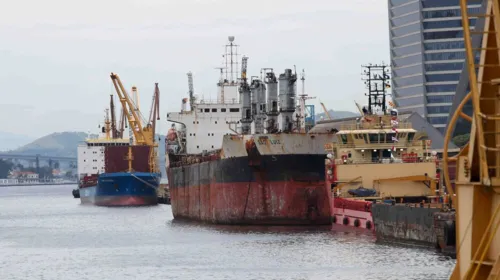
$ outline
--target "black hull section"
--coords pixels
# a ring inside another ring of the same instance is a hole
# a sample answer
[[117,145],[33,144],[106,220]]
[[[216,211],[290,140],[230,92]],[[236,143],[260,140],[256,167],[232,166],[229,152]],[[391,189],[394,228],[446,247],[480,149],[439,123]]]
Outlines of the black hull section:
[[168,172],[169,180],[169,188],[174,188],[210,184],[211,182],[222,183],[243,183],[265,181],[271,182],[276,181],[317,182],[323,182],[325,179],[325,174],[324,165],[325,155],[270,155],[268,156],[260,156],[258,164],[254,161],[250,162],[248,157],[239,157],[215,160],[198,164],[193,164],[180,167],[169,168]]
[[218,224],[261,225],[329,225],[331,212],[328,192],[324,182],[324,155],[275,155],[271,156],[259,156],[258,161],[243,157],[220,159],[167,169],[173,216],[177,219],[189,219]]

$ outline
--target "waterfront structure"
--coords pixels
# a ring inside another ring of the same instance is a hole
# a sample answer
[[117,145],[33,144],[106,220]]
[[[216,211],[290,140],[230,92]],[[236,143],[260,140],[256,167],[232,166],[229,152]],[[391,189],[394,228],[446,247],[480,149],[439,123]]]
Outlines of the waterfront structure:
[[[465,58],[465,52],[459,0],[389,0],[389,18],[393,98],[399,110],[417,112],[442,133],[444,133],[464,64]],[[477,18],[473,16],[480,13],[482,0],[468,1],[469,21],[471,26],[475,26]]]

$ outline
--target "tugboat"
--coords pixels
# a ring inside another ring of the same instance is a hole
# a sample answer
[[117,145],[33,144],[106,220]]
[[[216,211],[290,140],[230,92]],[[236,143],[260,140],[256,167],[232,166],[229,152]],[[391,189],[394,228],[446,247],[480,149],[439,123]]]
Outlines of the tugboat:
[[337,133],[337,141],[325,146],[328,153],[325,166],[327,177],[327,185],[332,189],[332,219],[333,223],[370,229],[374,230],[374,220],[372,214],[372,205],[375,201],[406,203],[415,203],[420,202],[427,197],[436,194],[436,174],[437,170],[435,158],[427,156],[426,133],[417,131],[411,127],[411,123],[399,119],[397,109],[387,107],[385,97],[385,90],[389,85],[388,65],[370,65],[365,72],[370,85],[368,97],[368,106],[362,108],[356,103],[362,116],[357,120],[342,125]]
[[429,151],[430,143],[425,132],[413,129],[410,122],[399,117],[398,111],[390,101],[391,108],[386,105],[385,88],[389,86],[388,69],[385,65],[369,65],[366,74],[370,85],[368,97],[368,106],[363,108],[356,104],[361,114],[360,118],[349,123],[342,124],[336,134],[337,140],[326,145],[327,157],[325,163],[326,183],[331,192],[332,223],[366,229],[373,231],[379,240],[413,243],[438,247],[444,251],[455,245],[449,240],[454,234],[448,225],[454,221],[454,213],[443,209],[446,205],[446,197],[440,187],[440,164],[436,151]]

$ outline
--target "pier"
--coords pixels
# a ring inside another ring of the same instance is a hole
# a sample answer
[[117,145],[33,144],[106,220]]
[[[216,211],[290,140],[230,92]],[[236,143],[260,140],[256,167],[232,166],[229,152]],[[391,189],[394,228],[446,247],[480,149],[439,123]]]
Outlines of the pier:
[[0,187],[19,186],[25,186],[46,185],[76,185],[78,184],[76,180],[53,179],[33,179],[27,178],[29,179],[0,179]]

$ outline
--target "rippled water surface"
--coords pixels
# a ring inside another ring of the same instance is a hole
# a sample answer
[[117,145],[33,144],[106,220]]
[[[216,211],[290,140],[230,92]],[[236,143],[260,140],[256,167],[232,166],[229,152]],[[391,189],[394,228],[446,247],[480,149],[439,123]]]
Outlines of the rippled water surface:
[[109,208],[80,205],[79,199],[74,199],[71,194],[72,186],[37,186],[33,187],[0,187],[0,279],[232,279],[448,279],[455,262],[430,250],[376,244],[373,236],[361,231],[338,228],[305,228],[209,226],[173,221],[170,205],[136,208]]

